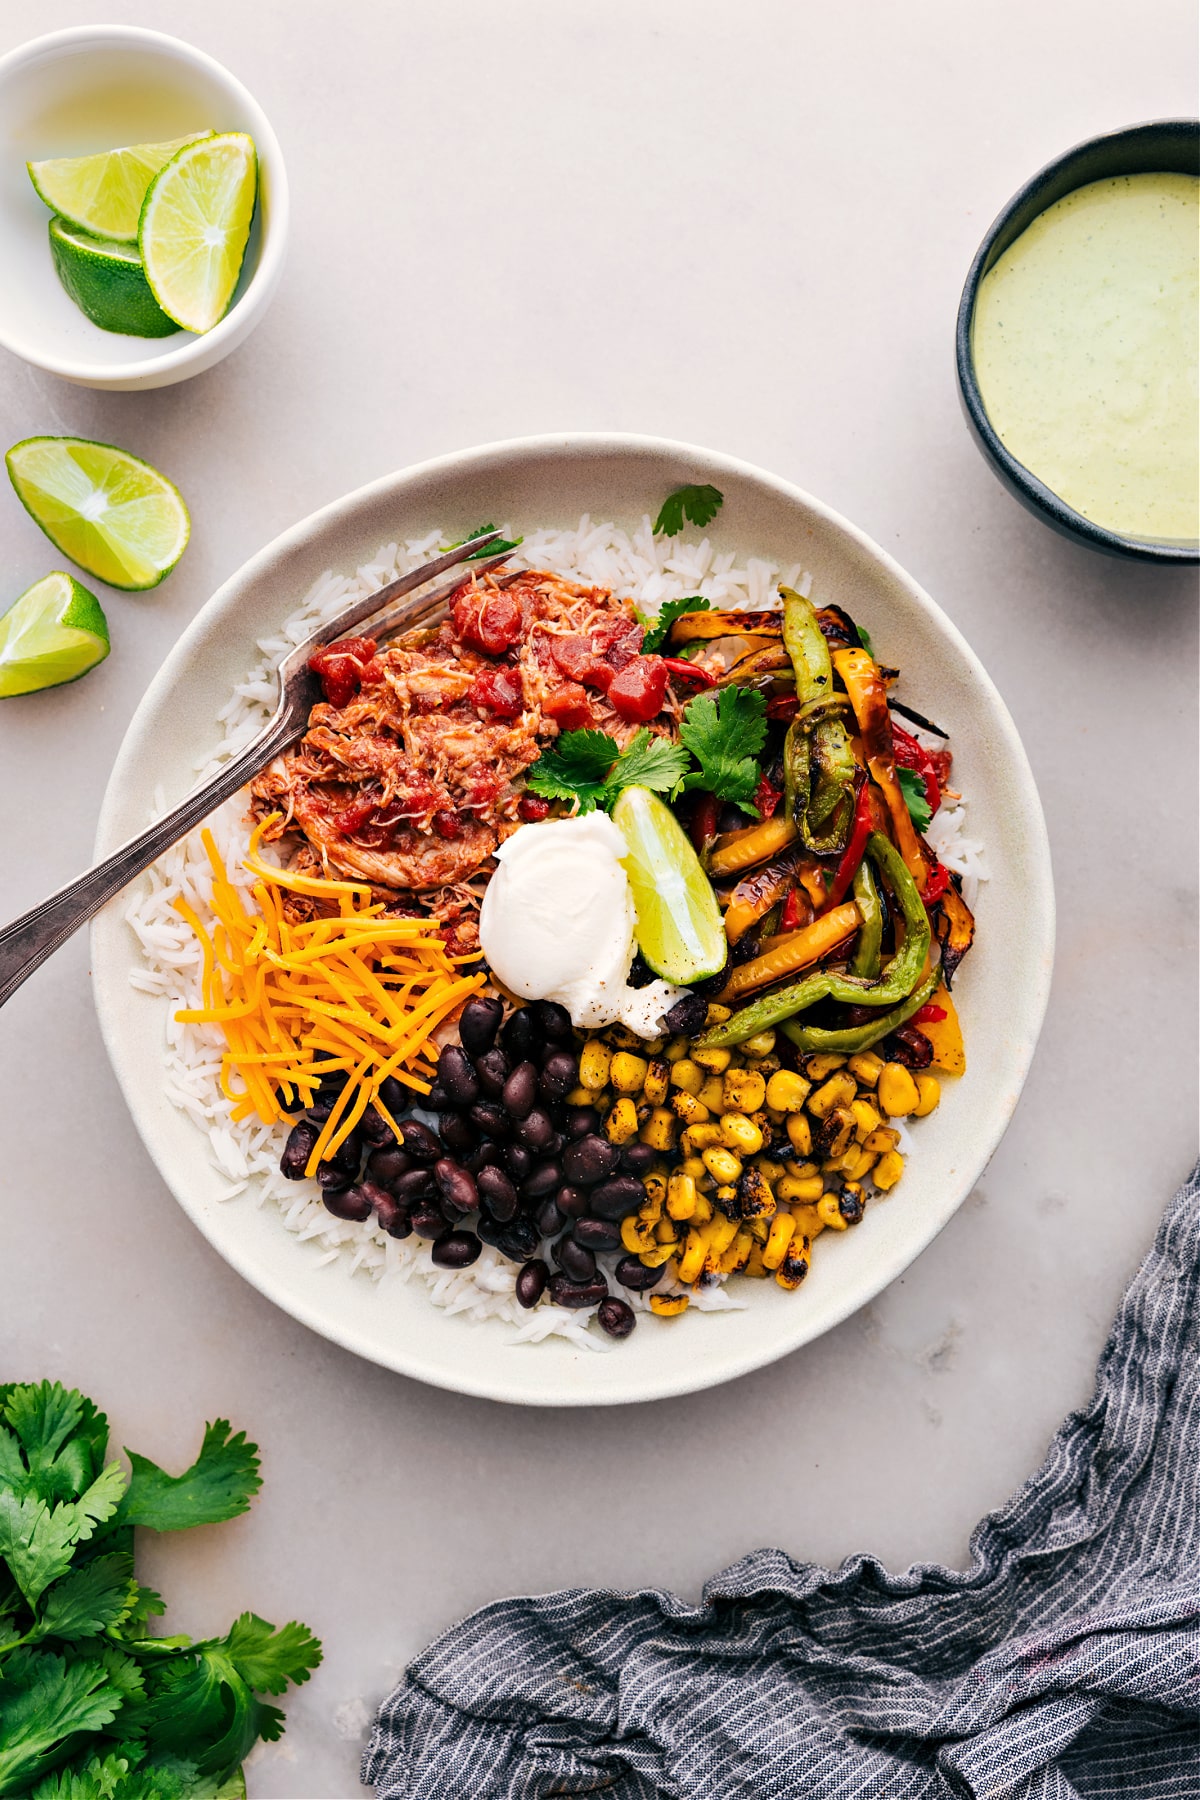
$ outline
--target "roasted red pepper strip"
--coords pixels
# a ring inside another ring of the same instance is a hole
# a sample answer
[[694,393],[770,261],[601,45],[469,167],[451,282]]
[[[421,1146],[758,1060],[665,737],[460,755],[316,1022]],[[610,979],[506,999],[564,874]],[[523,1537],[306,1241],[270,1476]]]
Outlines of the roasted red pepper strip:
[[782,795],[782,791],[773,786],[766,774],[762,774],[753,797],[753,805],[756,809],[760,818],[764,820],[772,817],[775,813]]
[[793,887],[788,894],[779,920],[779,936],[799,929],[805,921],[802,912],[800,891]]
[[839,905],[849,888],[865,854],[867,840],[873,827],[869,784],[865,777],[860,777],[850,837],[833,879],[823,910]]
[[941,803],[941,789],[936,768],[929,753],[913,736],[897,725],[893,718],[892,725],[893,751],[894,761],[897,766],[909,768],[916,772],[924,782],[927,802],[932,813],[936,814]]
[[922,1007],[912,1016],[910,1023],[917,1025],[929,1022],[939,1022],[946,1019],[948,1014],[946,1009],[933,1003],[928,1003]]
[[789,721],[794,718],[800,703],[794,695],[786,695],[767,701],[767,717],[771,719]]
[[717,827],[720,811],[720,803],[714,793],[701,792],[690,822],[689,833],[694,847],[701,856],[717,836]]
[[927,909],[943,897],[950,885],[950,873],[939,861],[935,866],[929,877],[922,895]]
[[716,683],[716,678],[710,673],[687,659],[666,657],[661,659],[664,665],[672,677],[690,681],[704,687],[713,687]]

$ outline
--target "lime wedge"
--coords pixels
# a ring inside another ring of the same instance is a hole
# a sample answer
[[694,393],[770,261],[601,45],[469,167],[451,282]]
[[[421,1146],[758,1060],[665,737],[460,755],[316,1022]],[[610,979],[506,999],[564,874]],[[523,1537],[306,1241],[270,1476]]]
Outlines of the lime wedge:
[[92,322],[106,331],[144,337],[157,337],[177,333],[179,328],[159,307],[147,283],[137,247],[117,240],[94,238],[57,217],[50,221],[49,232],[52,256],[63,288]]
[[612,815],[630,850],[623,862],[631,884],[637,920],[636,935],[641,953],[656,975],[684,986],[718,973],[726,963],[727,943],[717,899],[690,840],[665,803],[646,787],[632,786],[622,790]]
[[26,166],[36,191],[47,206],[76,227],[97,236],[136,243],[139,219],[146,192],[154,176],[177,152],[199,136],[212,135],[211,131],[161,143],[130,146],[90,155],[28,162]]
[[26,509],[55,545],[83,569],[116,588],[140,590],[158,585],[176,564],[188,541],[191,521],[177,488],[149,464],[116,447],[77,438],[44,436],[23,440],[7,451],[6,462],[11,482]]
[[108,656],[110,647],[106,618],[98,600],[69,574],[58,570],[41,579],[22,594],[0,618],[0,697],[30,693],[76,680]]
[[224,133],[187,145],[156,175],[145,197],[139,229],[139,245],[148,281],[161,308],[180,325],[199,334],[208,331],[223,317],[231,301],[244,259],[257,193],[257,158],[253,140],[244,133]]

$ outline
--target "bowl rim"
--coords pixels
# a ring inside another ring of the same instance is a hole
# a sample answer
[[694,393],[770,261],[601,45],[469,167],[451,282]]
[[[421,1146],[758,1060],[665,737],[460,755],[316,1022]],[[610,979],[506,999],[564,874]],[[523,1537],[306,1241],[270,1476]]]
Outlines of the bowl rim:
[[248,587],[270,580],[279,557],[317,545],[327,532],[389,495],[400,504],[404,490],[423,481],[522,457],[651,454],[670,462],[746,480],[818,515],[893,577],[963,656],[1005,742],[1006,754],[1020,775],[1031,839],[1028,869],[1030,976],[1004,1094],[997,1099],[988,1130],[973,1141],[971,1177],[952,1206],[933,1207],[919,1229],[860,1285],[848,1284],[826,1320],[811,1331],[798,1313],[795,1328],[763,1346],[721,1353],[717,1375],[703,1355],[682,1372],[642,1384],[636,1393],[595,1391],[544,1374],[539,1382],[505,1383],[494,1366],[447,1370],[432,1353],[400,1341],[381,1348],[367,1326],[336,1321],[256,1256],[247,1239],[219,1242],[206,1224],[204,1200],[185,1187],[141,1095],[122,1002],[129,991],[110,951],[114,933],[126,933],[120,895],[91,924],[93,993],[103,1042],[140,1137],[178,1205],[225,1262],[282,1311],[333,1343],[375,1364],[436,1387],[508,1404],[560,1407],[634,1404],[704,1390],[768,1365],[824,1335],[871,1301],[915,1262],[966,1201],[1008,1127],[1027,1077],[1048,1006],[1054,958],[1055,900],[1050,848],[1043,808],[1024,745],[1002,696],[957,627],[918,582],[860,528],[798,486],[747,461],[709,449],[651,435],[614,432],[545,433],[479,445],[413,463],[367,483],[297,521],[243,563],[211,597],[168,653],[131,718],[109,777],[97,822],[95,857],[108,854],[119,840],[116,822],[123,783],[135,776],[145,722],[164,705],[219,616],[235,607]]
[[224,341],[242,332],[269,300],[281,275],[288,234],[290,206],[286,168],[278,139],[260,103],[230,70],[208,53],[176,36],[140,26],[117,24],[73,26],[26,41],[0,57],[0,85],[25,63],[74,47],[126,45],[151,48],[199,67],[230,90],[256,123],[252,134],[260,164],[268,165],[271,190],[269,215],[263,220],[258,262],[243,294],[209,332],[199,335],[190,334],[174,349],[155,359],[141,355],[126,362],[96,362],[58,357],[0,328],[0,343],[15,355],[45,371],[82,384],[137,381],[184,369],[192,362],[202,362],[205,369],[218,359]]
[[[1182,117],[1146,121],[1083,139],[1036,171],[1000,210],[985,235],[970,266],[958,307],[955,344],[957,373],[961,399],[978,440],[1003,477],[1034,510],[1045,515],[1053,527],[1100,550],[1141,561],[1178,566],[1200,562],[1200,541],[1159,541],[1129,537],[1099,525],[1080,514],[1014,456],[1002,442],[989,417],[976,378],[970,332],[981,278],[1010,246],[1007,242],[994,258],[992,252],[1019,213],[1044,190],[1050,188],[1098,149],[1119,153],[1123,148],[1170,134],[1186,134],[1200,140],[1200,119]],[[1030,216],[1022,231],[1042,212],[1079,186],[1107,177],[1094,175],[1064,188]]]

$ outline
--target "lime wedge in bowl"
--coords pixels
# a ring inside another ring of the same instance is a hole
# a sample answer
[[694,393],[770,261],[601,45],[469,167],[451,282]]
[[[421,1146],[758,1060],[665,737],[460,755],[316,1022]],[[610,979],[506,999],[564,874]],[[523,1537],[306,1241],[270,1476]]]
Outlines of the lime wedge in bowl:
[[152,466],[116,447],[78,438],[42,436],[20,441],[7,452],[6,463],[14,489],[27,510],[53,543],[83,569],[115,588],[141,590],[157,586],[177,563],[190,537],[190,519],[179,490]]
[[645,961],[658,976],[683,986],[719,973],[726,963],[727,945],[721,913],[710,882],[686,833],[664,802],[645,787],[632,786],[622,790],[612,815],[628,846],[630,854],[623,861],[632,889],[637,920],[636,939]]
[[0,618],[0,697],[31,693],[79,679],[109,654],[109,638],[106,618],[98,600],[67,572],[55,571],[28,588]]
[[148,285],[136,245],[91,236],[57,217],[50,221],[49,232],[52,257],[63,288],[92,322],[106,331],[142,337],[159,337],[177,333],[180,327],[160,309]]
[[182,148],[200,136],[213,135],[208,131],[165,142],[128,146],[85,156],[60,158],[26,163],[31,181],[43,202],[73,226],[97,236],[133,243],[137,241],[139,219],[146,192],[154,177]]
[[199,140],[183,148],[153,179],[142,207],[138,241],[147,278],[159,306],[182,327],[198,333],[208,332],[224,316],[234,295],[245,254],[257,196],[258,168],[254,142],[247,134],[230,132]]

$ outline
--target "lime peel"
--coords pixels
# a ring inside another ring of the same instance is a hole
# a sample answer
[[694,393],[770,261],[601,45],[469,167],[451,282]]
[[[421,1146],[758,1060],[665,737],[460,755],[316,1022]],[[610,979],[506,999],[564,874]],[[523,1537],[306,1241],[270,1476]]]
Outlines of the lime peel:
[[646,787],[632,786],[622,790],[612,815],[630,851],[623,861],[635,901],[638,947],[653,973],[670,982],[685,986],[721,972],[729,954],[721,914],[712,886],[686,833],[666,804]]
[[108,656],[110,647],[107,621],[98,599],[67,572],[54,571],[29,587],[0,618],[0,698],[35,692],[78,680]]
[[115,446],[78,438],[42,436],[22,440],[6,453],[6,467],[19,500],[53,543],[77,565],[114,588],[138,591],[156,586],[175,567],[188,541],[191,521],[179,490],[153,466]]
[[68,295],[92,322],[105,331],[143,337],[159,337],[178,333],[179,326],[160,309],[145,277],[137,247],[120,240],[96,238],[56,216],[49,224],[50,246],[58,277]]

